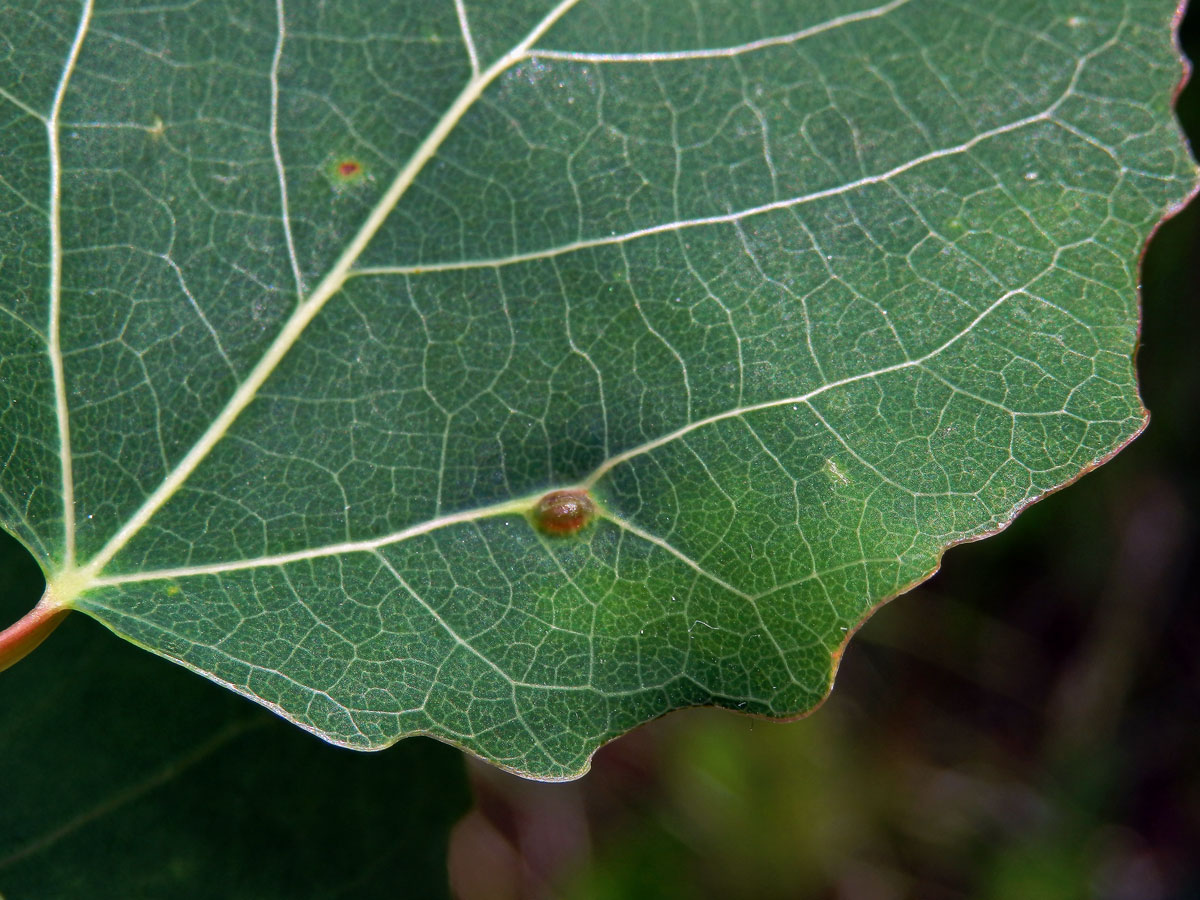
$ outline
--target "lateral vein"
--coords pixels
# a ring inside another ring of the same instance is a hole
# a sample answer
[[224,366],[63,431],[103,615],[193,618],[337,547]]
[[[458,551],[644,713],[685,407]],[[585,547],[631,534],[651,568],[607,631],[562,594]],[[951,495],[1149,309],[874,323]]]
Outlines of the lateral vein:
[[1052,121],[1057,102],[1051,108],[980,133],[957,145],[937,149],[916,157],[883,172],[866,176],[816,191],[726,213],[662,223],[623,233],[585,239],[543,249],[501,257],[440,263],[361,267],[350,272],[350,277],[409,275],[500,267],[552,258],[589,249],[627,243],[645,237],[707,226],[736,223],[752,217],[780,210],[790,209],[824,199],[846,194],[865,187],[887,183],[896,177],[932,161],[969,152],[984,141],[1042,122]]
[[881,17],[907,4],[911,0],[891,0],[879,6],[838,16],[821,23],[786,34],[772,36],[731,46],[675,51],[658,51],[635,53],[598,53],[545,49],[532,54],[538,58],[599,63],[647,63],[728,58],[775,46],[789,45],[844,26]]

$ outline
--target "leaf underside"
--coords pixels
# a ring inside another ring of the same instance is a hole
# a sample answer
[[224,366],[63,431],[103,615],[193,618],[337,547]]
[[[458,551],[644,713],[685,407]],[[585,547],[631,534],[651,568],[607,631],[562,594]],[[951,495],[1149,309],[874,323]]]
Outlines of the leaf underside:
[[[1145,425],[1131,360],[1138,335],[1137,262],[1152,227],[1191,193],[1196,173],[1169,107],[1181,75],[1172,2],[952,2],[535,0],[132,4],[22,0],[0,9],[0,303],[0,450],[3,523],[39,557],[56,603],[87,612],[121,635],[253,698],[330,741],[368,750],[425,732],[519,773],[548,780],[580,775],[600,744],[672,708],[709,703],[780,718],[807,712],[827,695],[844,642],[875,605],[929,576],[945,547],[1001,529],[1021,508],[1105,460]],[[558,537],[535,528],[529,512],[547,490],[588,488],[596,518],[577,532]]]

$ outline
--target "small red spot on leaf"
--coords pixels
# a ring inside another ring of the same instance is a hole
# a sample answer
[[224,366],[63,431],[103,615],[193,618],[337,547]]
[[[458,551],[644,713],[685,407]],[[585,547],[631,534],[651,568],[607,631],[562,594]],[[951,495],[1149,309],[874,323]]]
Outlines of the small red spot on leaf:
[[589,523],[595,515],[595,505],[586,490],[559,490],[547,494],[539,500],[534,510],[533,517],[538,528],[548,535],[565,536],[576,533]]
[[368,180],[368,175],[366,167],[360,159],[352,156],[334,155],[326,160],[324,167],[324,173],[331,183],[333,188],[338,191],[359,186]]

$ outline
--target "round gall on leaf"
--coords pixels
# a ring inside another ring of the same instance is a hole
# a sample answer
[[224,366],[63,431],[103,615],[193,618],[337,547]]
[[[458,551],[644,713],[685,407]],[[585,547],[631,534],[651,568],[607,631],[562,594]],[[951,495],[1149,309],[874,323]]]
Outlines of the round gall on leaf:
[[586,490],[558,490],[547,494],[539,500],[533,512],[534,521],[540,530],[549,535],[564,536],[576,533],[591,521],[595,513],[595,505]]

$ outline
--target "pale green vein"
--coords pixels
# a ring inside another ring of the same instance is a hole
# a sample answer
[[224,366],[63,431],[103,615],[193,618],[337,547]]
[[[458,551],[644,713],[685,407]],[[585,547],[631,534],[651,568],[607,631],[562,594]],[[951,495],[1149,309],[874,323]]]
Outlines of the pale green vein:
[[350,541],[281,554],[212,564],[142,571],[111,576],[95,576],[91,581],[92,585],[100,587],[154,580],[222,574],[256,568],[282,566],[292,563],[350,553],[368,552],[458,524],[507,515],[523,516],[536,503],[537,497],[525,497],[491,505],[437,517],[385,536],[361,541]]
[[792,404],[804,404],[829,391],[844,386],[922,365],[945,351],[968,335],[994,311],[1012,297],[1025,293],[1025,286],[1004,293],[983,310],[962,329],[942,344],[920,357],[832,381],[803,394],[778,400],[772,400],[720,412],[695,421],[614,456],[599,465],[584,482],[584,486],[589,488],[595,484],[616,466],[677,440],[692,432],[728,419]]
[[702,577],[712,582],[724,590],[748,602],[753,603],[751,596],[747,593],[703,568],[700,564],[664,539],[645,530],[630,521],[614,516],[605,516],[609,521],[638,538],[660,548],[683,563]]
[[286,35],[286,24],[283,0],[276,0],[277,37],[272,59],[270,78],[270,141],[273,159],[279,183],[281,215],[286,245],[298,296],[303,296],[305,287],[303,275],[300,269],[293,237],[288,197],[287,176],[278,138],[279,92],[279,69],[283,54]]
[[758,605],[750,594],[733,585],[706,569],[699,563],[667,541],[626,520],[616,517],[611,517],[611,521],[632,535],[661,549],[681,562],[705,579],[717,585],[729,593],[745,601],[753,611],[759,626],[774,648],[789,678],[796,684],[802,683],[795,675],[784,651],[772,631],[768,628]]
[[464,0],[454,0],[457,18],[464,43],[469,59],[473,76],[478,77],[480,70],[480,65],[469,22]]
[[79,23],[59,82],[54,95],[50,115],[46,121],[49,159],[49,237],[50,241],[48,353],[52,371],[56,414],[60,440],[60,457],[63,511],[64,551],[64,566],[69,569],[75,564],[75,507],[70,428],[70,416],[61,342],[62,276],[61,189],[62,166],[59,142],[59,116],[70,79],[73,73],[91,20],[93,0],[84,0]]
[[623,244],[654,235],[722,224],[735,224],[752,217],[776,211],[791,209],[821,200],[844,195],[863,188],[887,183],[901,175],[931,162],[969,152],[985,141],[1040,123],[1049,122],[1060,124],[1053,117],[1059,105],[1072,94],[1069,88],[1053,104],[1043,111],[985,131],[959,144],[931,151],[882,172],[802,195],[716,215],[661,223],[624,233],[581,240],[539,250],[486,259],[410,265],[361,267],[351,271],[347,277],[366,276],[412,275],[442,272],[501,267],[549,259],[589,249]]
[[513,688],[518,682],[498,665],[477,649],[454,629],[437,610],[416,591],[385,556],[376,552],[375,556],[379,562],[393,577],[404,590],[437,624],[456,644],[487,665]]
[[530,54],[541,59],[552,59],[598,63],[649,63],[733,57],[771,47],[792,44],[852,24],[879,18],[907,4],[911,0],[893,0],[876,7],[835,17],[824,22],[787,34],[772,36],[741,44],[723,47],[676,51],[625,53],[597,53],[539,49]]
[[45,123],[46,119],[45,115],[39,112],[11,93],[4,88],[0,88],[0,98],[6,100],[30,116],[36,119],[40,122]]

